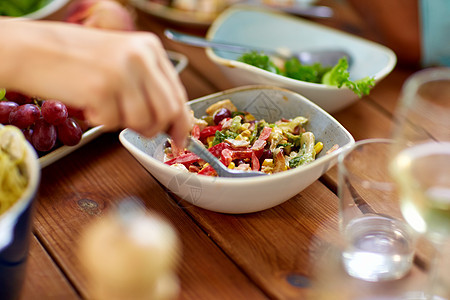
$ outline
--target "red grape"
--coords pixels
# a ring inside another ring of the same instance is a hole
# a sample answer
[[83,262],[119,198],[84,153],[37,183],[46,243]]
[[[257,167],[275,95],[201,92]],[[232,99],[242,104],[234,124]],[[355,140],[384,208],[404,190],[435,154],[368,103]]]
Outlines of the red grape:
[[43,118],[49,123],[54,125],[58,125],[62,123],[67,119],[68,115],[68,111],[66,107],[62,102],[54,100],[45,100],[41,106],[41,110]]
[[231,114],[230,110],[229,110],[225,108],[220,108],[222,109],[219,109],[214,113],[213,118],[215,124],[218,125],[222,120],[226,118],[230,118],[232,114]]
[[81,129],[83,132],[87,131],[90,127],[90,125],[88,121],[86,120],[81,120],[74,117],[72,118],[80,125]]
[[9,123],[21,129],[27,128],[28,127],[34,124],[39,118],[41,113],[38,106],[33,104],[24,104],[19,106],[12,111],[9,116]]
[[11,101],[1,101],[0,104],[0,123],[3,124],[9,124],[9,116],[11,112],[19,106],[20,105],[16,103]]
[[58,139],[65,145],[72,146],[78,144],[82,137],[82,130],[79,124],[72,118],[67,118],[63,123],[57,126]]
[[63,145],[73,146],[78,144],[82,138],[83,133],[90,128],[89,124],[85,117],[82,109],[68,107],[63,103],[57,100],[46,100],[28,96],[16,91],[6,91],[5,96],[0,103],[0,124],[11,124],[21,129],[27,139],[38,152],[47,152],[53,150],[56,145]]
[[23,129],[22,131],[25,137],[30,144],[32,144],[32,139],[33,129],[31,128],[26,128],[28,129]]
[[44,152],[49,151],[55,146],[57,138],[57,131],[54,125],[47,123],[43,118],[39,118],[36,122],[33,129],[33,133],[31,138],[32,140],[32,144],[36,150]]
[[7,100],[15,102],[19,104],[19,105],[32,103],[32,99],[29,97],[21,93],[13,91],[6,91],[5,97]]

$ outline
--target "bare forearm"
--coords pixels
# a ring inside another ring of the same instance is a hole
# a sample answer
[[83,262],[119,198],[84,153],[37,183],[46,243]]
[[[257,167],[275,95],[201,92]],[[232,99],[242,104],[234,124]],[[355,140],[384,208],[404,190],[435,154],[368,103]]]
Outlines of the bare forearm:
[[[81,28],[72,29],[73,25],[61,24],[54,22],[16,20],[0,18],[0,34],[5,41],[0,49],[0,58],[2,62],[2,67],[0,70],[0,86],[9,89],[20,91],[26,94],[40,96],[47,98],[63,98],[68,96],[57,88],[58,81],[70,75],[60,69],[65,68],[69,71],[69,66],[75,62],[70,59],[71,53],[70,45],[67,43],[68,37],[73,36],[75,31],[84,30]],[[50,87],[48,86],[54,82],[54,86]]]
[[59,100],[68,105],[84,109],[86,117],[94,125],[102,124],[108,128],[129,127],[149,137],[167,129],[180,145],[190,128],[190,119],[185,106],[186,96],[185,90],[158,37],[152,33],[105,30],[58,22],[40,21],[8,21],[0,20],[0,34],[7,43],[0,48],[0,60],[2,64],[0,71],[0,87],[19,91],[32,96]]

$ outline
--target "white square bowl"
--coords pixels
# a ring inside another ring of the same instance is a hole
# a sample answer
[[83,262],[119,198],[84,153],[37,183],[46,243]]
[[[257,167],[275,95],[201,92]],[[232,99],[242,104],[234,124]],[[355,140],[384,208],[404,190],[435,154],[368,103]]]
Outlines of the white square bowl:
[[[211,40],[251,46],[275,50],[281,48],[286,48],[295,51],[306,50],[337,49],[346,51],[352,57],[349,71],[351,80],[361,79],[367,76],[375,78],[375,85],[392,71],[397,61],[395,53],[388,48],[381,45],[319,24],[286,14],[252,7],[236,6],[225,11],[216,19],[207,32],[207,39]],[[291,79],[238,61],[239,54],[207,48],[206,52],[208,57],[216,63],[233,84],[238,85],[258,84],[271,85],[286,88],[301,94],[317,104],[329,113],[334,113],[357,101],[359,97],[346,87],[341,88]]]
[[204,115],[207,107],[220,100],[229,99],[235,104],[238,109],[252,113],[258,119],[264,119],[269,122],[273,122],[282,118],[293,118],[299,116],[307,117],[309,122],[305,129],[315,134],[317,141],[324,143],[324,148],[312,163],[286,171],[265,176],[242,178],[228,178],[204,176],[180,170],[169,166],[163,163],[163,157],[164,145],[167,139],[163,134],[151,139],[145,138],[127,128],[121,132],[119,138],[124,147],[161,183],[172,192],[192,204],[212,211],[237,214],[255,212],[273,207],[289,199],[300,192],[316,180],[336,163],[339,150],[326,155],[326,151],[336,144],[342,148],[353,144],[354,140],[350,133],[329,114],[313,103],[297,93],[276,87],[262,86],[248,86],[225,91],[194,100],[188,103],[198,118]]

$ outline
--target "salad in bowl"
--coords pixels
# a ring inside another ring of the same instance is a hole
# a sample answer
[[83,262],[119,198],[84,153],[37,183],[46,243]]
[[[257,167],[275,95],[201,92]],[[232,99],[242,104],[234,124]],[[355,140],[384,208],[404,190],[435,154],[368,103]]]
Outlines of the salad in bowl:
[[[170,159],[193,155],[188,153],[183,149],[174,149],[166,135],[162,134],[149,139],[129,129],[123,130],[119,136],[121,143],[151,175],[169,190],[189,204],[217,212],[239,214],[264,210],[285,202],[309,186],[337,162],[337,157],[341,149],[353,144],[355,140],[348,131],[329,114],[315,104],[299,94],[288,90],[271,86],[252,85],[231,89],[210,95],[188,102],[188,106],[194,113],[196,120],[203,120],[203,129],[199,126],[200,134],[194,125],[191,135],[199,138],[210,151],[216,147],[223,147],[217,157],[221,160],[224,149],[224,157],[227,167],[255,168],[255,163],[260,165],[260,170],[264,167],[271,175],[240,178],[220,177],[209,174],[198,174],[201,170],[208,171],[204,163],[195,158],[189,162],[179,162],[184,166],[174,167],[167,163]],[[288,170],[285,157],[285,164],[277,163],[273,155],[281,152],[285,155],[290,156],[288,164],[296,160],[300,162],[302,157],[309,161]],[[219,118],[224,104],[231,113],[234,109],[227,106],[231,103],[236,107],[235,114],[212,123],[210,119]],[[310,140],[304,144],[305,150],[302,146],[300,133],[304,134],[310,131],[314,136],[314,142]],[[237,132],[232,133],[231,126],[227,129],[226,118],[234,120]],[[292,127],[280,136],[276,137],[276,127]],[[254,141],[240,150],[238,146],[244,146],[247,142],[245,136]],[[271,155],[263,156],[264,150],[269,150],[274,147]],[[294,145],[297,140],[300,135],[300,147]],[[252,123],[257,129],[256,133],[250,129]],[[175,158],[170,156],[174,151],[179,152]],[[326,152],[335,147],[340,147],[336,151]],[[213,145],[216,134],[218,145]],[[240,125],[235,121],[241,117]],[[241,154],[245,157],[232,156]]]
[[[237,109],[230,99],[224,99],[208,107],[205,115],[200,118],[194,118],[194,125],[191,133],[191,137],[201,142],[208,151],[220,160],[220,162],[229,168],[244,171],[259,171],[267,174],[271,174],[289,170],[309,163],[315,160],[316,155],[323,150],[323,142],[317,142],[314,133],[305,129],[309,119],[303,116],[299,116],[288,119],[282,118],[274,122],[268,122],[263,119],[259,120],[250,112]],[[166,144],[164,160],[167,165],[201,175],[218,176],[213,167],[201,159],[195,154],[184,149],[179,149],[170,138]],[[336,143],[326,153],[330,153],[339,147]]]

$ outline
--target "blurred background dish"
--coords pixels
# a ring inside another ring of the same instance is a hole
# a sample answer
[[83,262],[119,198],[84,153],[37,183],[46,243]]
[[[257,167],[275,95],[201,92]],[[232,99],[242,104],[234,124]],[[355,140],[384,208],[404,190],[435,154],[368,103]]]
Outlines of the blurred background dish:
[[21,1],[13,0],[1,0],[2,4],[0,6],[0,15],[3,15],[17,17],[21,17],[31,19],[42,19],[47,17],[51,15],[59,10],[71,0],[25,0]]
[[269,8],[307,17],[327,18],[332,16],[333,12],[331,8],[324,6],[319,6],[313,5],[317,0],[130,0],[130,3],[135,7],[152,16],[158,17],[177,24],[201,27],[207,27],[214,21],[223,10],[235,4],[245,4],[257,7],[263,6]]
[[[373,77],[376,84],[391,72],[396,63],[396,54],[388,48],[376,43],[309,21],[283,13],[259,8],[244,6],[235,6],[226,10],[213,22],[206,35],[207,39],[224,42],[247,45],[260,48],[276,49],[285,48],[293,51],[339,49],[346,51],[351,56],[351,64],[348,70],[350,74],[350,79],[356,80],[368,77]],[[261,84],[274,85],[292,90],[301,94],[317,104],[330,113],[336,112],[350,105],[358,100],[358,96],[349,89],[296,80],[272,73],[239,61],[240,54],[208,48],[206,52],[208,57],[219,66],[222,71],[234,85]]]
[[180,73],[185,69],[188,64],[188,58],[183,54],[176,52],[168,50],[166,50],[167,53],[170,60],[174,66],[176,71],[179,73]]
[[123,130],[119,137],[122,144],[160,183],[177,195],[192,204],[212,211],[237,214],[255,212],[270,208],[286,201],[300,192],[315,181],[337,162],[337,156],[340,151],[334,151],[329,154],[325,153],[336,144],[341,148],[353,144],[355,140],[348,131],[331,116],[322,109],[301,95],[287,90],[269,86],[247,86],[221,92],[190,101],[189,105],[196,117],[204,116],[207,107],[221,100],[228,99],[240,110],[252,113],[256,119],[263,119],[269,122],[273,122],[282,118],[294,118],[298,116],[303,116],[309,119],[305,129],[314,133],[316,140],[323,143],[323,149],[311,163],[286,171],[264,176],[241,178],[230,178],[206,176],[195,174],[175,168],[163,163],[164,149],[167,139],[167,135],[160,135],[150,139],[146,139],[130,129]]
[[218,16],[221,11],[238,0],[130,0],[130,3],[137,8],[153,16],[161,18],[175,23],[193,26],[207,26],[211,24],[214,19]]

